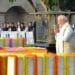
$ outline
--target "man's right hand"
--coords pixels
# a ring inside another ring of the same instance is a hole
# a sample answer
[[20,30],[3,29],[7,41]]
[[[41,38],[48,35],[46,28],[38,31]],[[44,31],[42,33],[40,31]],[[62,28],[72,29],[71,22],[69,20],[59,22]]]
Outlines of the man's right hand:
[[55,25],[54,26],[54,32],[56,35],[59,31],[58,27]]

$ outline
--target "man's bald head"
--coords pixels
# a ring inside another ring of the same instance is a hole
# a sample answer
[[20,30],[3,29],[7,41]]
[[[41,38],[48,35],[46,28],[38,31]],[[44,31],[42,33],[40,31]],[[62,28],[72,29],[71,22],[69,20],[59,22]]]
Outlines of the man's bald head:
[[62,25],[68,21],[67,17],[63,15],[59,15],[57,18],[57,21],[58,25]]

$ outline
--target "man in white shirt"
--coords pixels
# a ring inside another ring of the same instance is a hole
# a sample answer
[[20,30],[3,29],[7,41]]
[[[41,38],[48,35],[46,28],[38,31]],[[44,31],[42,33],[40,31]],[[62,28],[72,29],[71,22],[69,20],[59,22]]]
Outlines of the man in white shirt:
[[68,20],[67,17],[63,15],[59,15],[57,18],[57,20],[58,28],[56,24],[54,27],[55,36],[56,42],[56,53],[58,54],[63,53],[67,53],[72,52],[69,45],[70,43],[71,37],[72,39],[73,30],[69,23],[68,24]]
[[21,31],[20,26],[20,22],[17,22],[17,31],[20,32]]

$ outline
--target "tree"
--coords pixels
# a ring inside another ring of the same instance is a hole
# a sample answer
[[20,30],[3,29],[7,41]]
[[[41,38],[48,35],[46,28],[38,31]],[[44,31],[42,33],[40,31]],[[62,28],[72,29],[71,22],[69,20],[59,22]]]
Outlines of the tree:
[[56,9],[58,6],[58,0],[44,0],[44,2],[49,9],[56,10]]

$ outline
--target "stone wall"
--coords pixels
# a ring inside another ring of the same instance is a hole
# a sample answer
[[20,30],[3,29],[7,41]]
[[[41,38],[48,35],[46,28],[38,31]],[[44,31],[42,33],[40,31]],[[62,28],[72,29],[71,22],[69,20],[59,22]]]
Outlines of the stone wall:
[[[32,13],[32,12],[35,12],[35,10],[29,2],[28,0],[17,0],[13,2],[9,2],[9,0],[0,0],[0,12],[2,13],[0,14],[0,22],[15,22],[20,20],[20,21],[24,21],[25,15],[26,13]],[[13,8],[13,7],[20,7],[20,9],[16,8],[15,10],[10,10],[11,8]],[[22,13],[20,13],[18,11],[21,11]],[[10,13],[7,12],[9,11]],[[18,9],[18,11],[16,9]],[[21,11],[23,9],[23,11]],[[26,12],[26,13],[25,13]],[[2,14],[3,13],[3,14]]]

